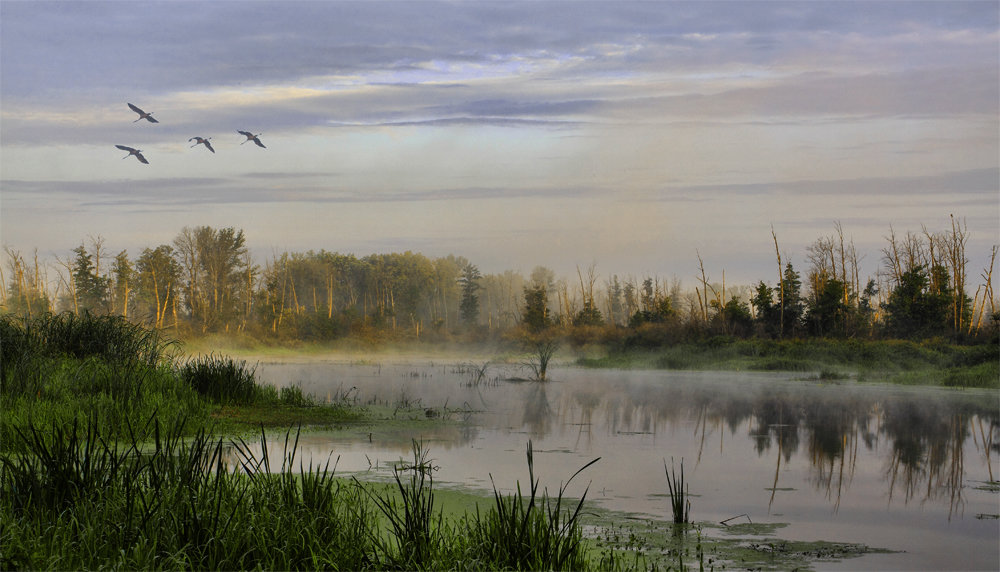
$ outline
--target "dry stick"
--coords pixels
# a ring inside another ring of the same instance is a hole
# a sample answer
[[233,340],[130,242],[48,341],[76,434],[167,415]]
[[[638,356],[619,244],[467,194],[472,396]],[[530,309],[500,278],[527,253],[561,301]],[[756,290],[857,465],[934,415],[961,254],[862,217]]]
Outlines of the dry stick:
[[741,517],[746,517],[750,523],[751,524],[752,524],[752,520],[748,514],[744,513],[744,514],[737,515],[719,522],[725,526],[728,526],[728,522]]
[[986,300],[989,299],[991,308],[991,313],[996,313],[995,305],[994,305],[991,279],[998,248],[995,244],[992,249],[990,265],[985,274],[981,276],[985,279],[984,287],[985,286],[983,301],[981,303],[979,317],[976,328],[977,336],[982,323]]
[[708,322],[707,306],[708,302],[707,289],[707,280],[706,280],[703,262],[699,252],[696,249],[696,253],[699,263],[699,267],[701,274],[701,281],[703,285],[704,293],[704,297],[699,296],[699,301],[702,311],[702,316],[704,323]]
[[[982,289],[982,285],[978,285],[975,293],[972,306],[974,313],[976,308],[979,304],[979,296]],[[975,324],[975,313],[968,324],[967,335],[971,335],[973,327]]]
[[777,237],[772,223],[771,228],[771,232],[775,246],[778,269],[778,281],[780,297],[779,296],[780,306],[780,316],[779,337],[783,339],[784,331],[784,316],[785,312],[784,307],[785,300],[784,291],[784,283],[782,269],[781,257],[778,245]]
[[6,306],[7,302],[7,295],[5,285],[6,283],[3,274],[2,265],[0,265],[0,306]]

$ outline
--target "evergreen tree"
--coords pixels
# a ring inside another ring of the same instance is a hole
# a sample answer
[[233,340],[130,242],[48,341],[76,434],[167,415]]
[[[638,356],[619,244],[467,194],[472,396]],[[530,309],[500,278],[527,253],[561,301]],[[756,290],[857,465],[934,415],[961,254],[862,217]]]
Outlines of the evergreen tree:
[[758,327],[758,331],[763,334],[770,337],[778,335],[780,331],[780,308],[775,305],[773,298],[773,289],[762,281],[760,281],[755,290],[751,302],[756,313],[754,320]]
[[946,334],[950,328],[952,293],[948,283],[948,270],[942,266],[935,266],[930,276],[923,265],[918,265],[900,275],[897,286],[893,289],[884,308],[887,314],[887,330],[890,335],[902,338],[916,338]]
[[546,329],[551,323],[548,307],[547,289],[545,284],[536,284],[525,287],[524,291],[525,303],[525,308],[523,318],[523,322],[531,332],[536,333]]
[[475,265],[468,263],[462,267],[462,273],[458,281],[461,286],[461,290],[462,294],[460,306],[460,311],[463,323],[468,326],[474,326],[478,322],[479,314],[479,300],[477,292],[481,287],[479,281],[482,277],[481,273]]
[[832,278],[821,279],[818,291],[814,291],[809,301],[807,319],[810,333],[819,336],[842,334],[844,330],[845,320],[848,309],[844,303],[845,283],[840,280]]
[[794,270],[793,266],[789,261],[786,265],[782,282],[784,297],[783,302],[779,300],[780,311],[779,320],[779,327],[783,336],[794,336],[801,332],[804,307],[801,295],[801,281],[799,273]]
[[110,279],[102,277],[97,274],[92,255],[88,253],[82,244],[72,251],[77,255],[72,266],[72,274],[76,295],[76,311],[86,311],[105,312],[108,306],[110,285]]

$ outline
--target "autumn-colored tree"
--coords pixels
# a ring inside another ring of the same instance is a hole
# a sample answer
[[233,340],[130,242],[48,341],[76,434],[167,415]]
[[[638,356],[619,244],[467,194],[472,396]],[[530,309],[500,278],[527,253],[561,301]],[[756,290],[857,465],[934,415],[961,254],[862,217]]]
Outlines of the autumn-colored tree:
[[175,257],[174,249],[169,245],[164,244],[153,249],[145,248],[135,263],[138,285],[133,314],[139,318],[151,321],[156,328],[166,328],[168,315],[176,316],[175,312],[169,312],[169,308],[175,308],[178,301],[179,286],[181,274],[181,268]]

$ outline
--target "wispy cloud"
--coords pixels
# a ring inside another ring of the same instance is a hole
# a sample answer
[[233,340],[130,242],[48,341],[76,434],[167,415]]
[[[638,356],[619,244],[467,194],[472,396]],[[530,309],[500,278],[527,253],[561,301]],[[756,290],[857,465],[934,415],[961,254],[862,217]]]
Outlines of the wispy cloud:
[[[915,221],[953,208],[968,210],[978,235],[996,236],[996,209],[1000,171],[1000,6],[995,2],[422,2],[0,2],[0,143],[3,149],[3,241],[68,241],[63,235],[106,225],[138,234],[190,217],[206,224],[248,223],[250,235],[322,237],[333,219],[351,244],[473,245],[484,259],[509,260],[496,250],[523,247],[526,256],[550,254],[576,260],[588,250],[635,264],[665,259],[664,248],[726,252],[765,217],[807,231],[822,217],[843,218],[870,229],[864,208]],[[145,149],[151,165],[122,160],[114,143]],[[237,128],[262,133],[267,150],[242,145]],[[128,101],[155,113],[161,124],[135,123]],[[213,137],[217,154],[187,147],[192,136]],[[704,230],[705,217],[726,223]],[[461,207],[462,217],[441,215]]]

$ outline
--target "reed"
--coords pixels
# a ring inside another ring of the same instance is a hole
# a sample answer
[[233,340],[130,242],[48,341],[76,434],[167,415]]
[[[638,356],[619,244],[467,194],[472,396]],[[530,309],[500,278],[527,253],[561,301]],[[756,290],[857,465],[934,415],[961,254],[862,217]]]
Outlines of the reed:
[[378,524],[360,505],[358,493],[336,486],[330,466],[300,467],[301,477],[292,470],[298,433],[289,449],[287,433],[285,459],[273,474],[268,472],[266,437],[261,433],[263,457],[202,431],[187,440],[183,423],[165,429],[154,419],[134,431],[133,438],[121,443],[106,438],[102,425],[91,419],[68,427],[30,428],[15,437],[25,441],[29,454],[3,456],[0,471],[0,538],[3,569],[83,569],[104,568],[147,569],[292,569],[315,568],[359,569],[368,567],[372,551],[366,533]]
[[255,367],[249,367],[245,361],[212,354],[187,361],[177,369],[177,375],[186,384],[193,388],[197,393],[210,399],[214,402],[225,405],[249,405],[257,399],[259,391],[255,381]]
[[0,317],[0,330],[4,335],[3,357],[5,361],[14,354],[27,355],[65,355],[77,358],[98,357],[106,360],[129,363],[136,362],[152,367],[170,358],[170,350],[177,345],[175,341],[165,338],[156,329],[150,329],[128,322],[123,316],[95,315],[85,311],[80,314],[65,312],[57,314],[48,313],[32,317],[7,314]]
[[526,500],[518,481],[516,494],[504,496],[494,487],[494,503],[492,509],[484,515],[477,510],[471,535],[475,559],[500,569],[534,570],[545,569],[583,569],[587,564],[581,545],[582,537],[580,517],[587,489],[574,507],[564,506],[566,487],[578,475],[601,458],[594,459],[575,472],[565,484],[561,485],[555,499],[550,498],[546,492],[539,493],[539,480],[535,478],[532,444],[529,440],[526,451],[530,486]]
[[[441,511],[435,511],[433,488],[433,473],[435,469],[421,443],[412,441],[413,464],[397,464],[393,469],[396,496],[389,494],[375,494],[371,489],[362,487],[389,525],[391,534],[391,543],[376,532],[371,535],[380,566],[396,569],[431,569],[441,550],[443,539],[442,533],[443,527]],[[404,480],[403,473],[410,473]]]
[[673,522],[677,524],[685,524],[690,522],[689,517],[690,505],[691,507],[689,488],[684,476],[683,459],[681,460],[679,473],[675,471],[673,458],[671,458],[671,466],[668,471],[664,460],[664,466],[667,478],[668,487],[671,503]]

